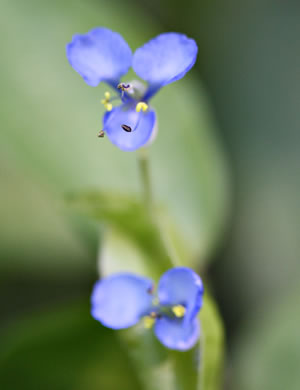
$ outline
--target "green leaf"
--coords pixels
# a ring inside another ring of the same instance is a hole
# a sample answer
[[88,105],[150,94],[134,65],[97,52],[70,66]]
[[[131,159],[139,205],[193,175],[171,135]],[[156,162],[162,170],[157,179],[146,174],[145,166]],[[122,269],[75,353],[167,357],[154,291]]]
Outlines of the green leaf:
[[223,378],[224,348],[224,333],[222,321],[215,303],[207,291],[204,296],[204,303],[199,315],[202,329],[201,346],[201,354],[203,357],[203,361],[201,369],[201,374],[199,382],[198,381],[199,390],[218,390],[222,388]]
[[[119,231],[139,248],[147,255],[148,261],[153,264],[158,259],[161,266],[160,273],[166,270],[172,265],[182,265],[191,266],[193,261],[192,254],[186,242],[184,242],[182,235],[172,222],[166,211],[163,207],[155,208],[150,215],[142,201],[133,196],[121,195],[117,193],[102,193],[98,191],[90,192],[73,193],[67,197],[68,204],[72,206],[76,211],[102,222],[108,227],[113,227],[114,231]],[[120,242],[116,245],[116,249],[120,247]]]
[[235,390],[243,389],[248,390],[279,390],[284,389],[295,390],[299,389],[300,377],[299,365],[300,357],[300,349],[299,326],[300,321],[299,300],[300,291],[299,284],[275,301],[270,303],[268,309],[264,306],[258,308],[247,321],[240,332],[240,336],[236,341],[235,347],[233,351],[233,363],[234,371],[232,374],[233,383],[231,388]]
[[156,280],[166,269],[165,265],[156,258],[149,257],[140,247],[136,245],[134,241],[116,229],[108,229],[103,237],[102,243],[98,260],[99,270],[102,275],[108,275],[116,272],[125,271],[131,272],[146,276]]
[[[201,314],[202,331],[201,342],[188,352],[171,351],[162,346],[155,337],[152,331],[145,329],[139,324],[132,328],[118,332],[134,365],[145,390],[153,390],[162,388],[166,390],[218,390],[220,381],[223,349],[223,336],[221,323],[212,299],[208,297],[206,292],[204,305]],[[99,265],[100,271],[104,276],[118,271],[128,271],[149,277],[157,282],[164,270],[159,258],[149,261],[149,257],[127,236],[114,229],[109,229],[104,237],[99,256]]]
[[19,319],[16,325],[9,328],[2,336],[0,358],[0,388],[7,390],[21,389],[26,390],[97,390],[101,389],[110,390],[138,390],[142,389],[130,363],[121,347],[115,332],[103,327],[96,321],[92,319],[87,302],[79,302],[72,305],[63,306],[59,309],[34,315],[25,320]]
[[[142,249],[147,255],[150,262],[154,262],[157,257],[169,268],[168,255],[165,250],[160,234],[155,225],[154,221],[149,215],[142,203],[133,197],[123,196],[114,193],[84,192],[80,194],[74,194],[68,197],[69,202],[79,211],[87,215],[100,221],[105,222],[107,226],[119,230],[124,235],[130,237],[138,248]],[[121,244],[119,243],[116,248]]]

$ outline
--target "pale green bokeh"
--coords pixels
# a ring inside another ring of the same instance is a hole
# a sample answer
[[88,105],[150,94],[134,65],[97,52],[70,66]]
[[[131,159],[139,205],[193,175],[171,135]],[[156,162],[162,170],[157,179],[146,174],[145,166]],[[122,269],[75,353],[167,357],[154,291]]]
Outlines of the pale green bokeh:
[[[150,22],[140,9],[130,7],[121,1],[99,2],[63,1],[41,2],[32,0],[25,3],[14,1],[2,1],[1,23],[2,59],[0,65],[1,89],[1,141],[0,145],[1,175],[0,212],[1,220],[1,246],[3,253],[0,267],[22,267],[28,270],[47,269],[53,271],[58,267],[75,271],[86,266],[86,259],[95,256],[81,231],[91,230],[84,225],[78,230],[64,211],[61,200],[64,193],[73,190],[93,188],[117,190],[121,192],[140,192],[140,187],[135,153],[126,153],[119,150],[106,139],[97,139],[97,132],[102,128],[101,119],[103,112],[100,100],[107,87],[103,85],[93,88],[86,85],[78,74],[68,64],[65,54],[65,46],[75,32],[83,33],[96,26],[101,25],[119,31],[134,49],[153,36],[161,32],[160,27]],[[214,126],[205,97],[199,81],[191,70],[184,79],[166,87],[152,101],[157,110],[159,125],[159,135],[151,150],[154,192],[158,200],[164,202],[189,241],[195,254],[204,259],[210,253],[223,228],[228,206],[227,170],[222,152],[214,131]]]
[[[96,279],[98,229],[96,224],[75,215],[64,202],[65,194],[89,189],[140,195],[141,189],[135,153],[125,153],[110,144],[109,140],[96,138],[101,127],[103,111],[100,101],[107,87],[103,84],[96,88],[89,87],[69,65],[65,55],[65,46],[76,32],[83,33],[96,26],[103,25],[121,33],[133,49],[163,31],[149,19],[142,9],[131,7],[129,2],[113,1],[60,1],[44,2],[32,0],[25,2],[1,1],[0,29],[2,55],[0,63],[1,95],[0,174],[1,184],[0,201],[1,239],[0,268],[3,275],[10,273],[18,275],[35,274],[40,280],[79,277],[93,272]],[[170,214],[194,258],[203,265],[207,261],[221,236],[225,223],[228,207],[228,177],[224,155],[216,135],[212,118],[205,94],[194,71],[190,71],[184,79],[166,87],[152,100],[158,114],[159,134],[150,151],[153,183],[155,198]],[[50,387],[54,390],[74,388],[89,390],[97,388],[114,389],[120,386],[138,388],[138,383],[133,372],[124,373],[124,358],[111,332],[105,330],[91,318],[86,306],[73,309],[68,305],[53,311],[44,312],[18,324],[5,333],[5,342],[0,359],[0,387],[23,387],[30,390]],[[114,377],[115,369],[120,375]]]

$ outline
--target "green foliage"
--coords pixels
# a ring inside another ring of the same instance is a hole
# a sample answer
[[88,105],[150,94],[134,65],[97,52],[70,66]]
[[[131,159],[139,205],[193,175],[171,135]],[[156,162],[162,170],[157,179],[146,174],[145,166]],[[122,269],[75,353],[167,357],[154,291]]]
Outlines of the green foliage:
[[200,381],[200,389],[205,390],[216,390],[222,388],[223,380],[224,346],[224,333],[222,321],[215,303],[210,295],[207,292],[204,296],[204,300],[203,307],[199,315],[202,328],[201,350],[202,362]]
[[101,389],[110,390],[120,389],[125,390],[140,390],[141,388],[132,367],[126,358],[126,354],[120,346],[115,332],[103,327],[90,316],[88,302],[65,306],[43,314],[35,315],[30,319],[21,321],[7,332],[1,342],[0,365],[0,388],[7,390],[21,389],[26,390],[81,390],[97,390]]
[[[191,266],[194,261],[192,254],[179,231],[163,207],[153,207],[153,210],[149,213],[142,200],[138,199],[134,196],[122,195],[111,192],[107,193],[93,192],[82,192],[78,194],[74,193],[67,197],[67,203],[72,206],[74,210],[82,214],[90,217],[105,224],[108,228],[113,227],[115,237],[118,231],[141,250],[148,259],[146,263],[159,265],[158,275],[173,265],[182,265]],[[119,256],[115,256],[129,271],[130,269],[127,265],[127,261],[123,260],[122,251],[119,251]],[[113,245],[119,249],[122,239]]]
[[[154,218],[150,216],[142,202],[137,200],[132,196],[123,196],[113,193],[107,193],[92,192],[88,193],[74,194],[68,197],[70,204],[82,213],[104,223],[108,228],[112,227],[133,240],[135,245],[142,250],[146,254],[149,263],[156,263],[155,259],[159,259],[162,269],[167,269],[170,264],[161,236],[160,232],[155,224]],[[126,261],[124,260],[121,251],[119,259],[126,267]],[[118,248],[119,244],[114,246]]]
[[300,338],[298,337],[300,320],[299,301],[299,295],[300,291],[298,287],[285,297],[270,305],[268,309],[261,312],[258,308],[252,321],[248,321],[242,332],[239,336],[233,356],[233,363],[235,367],[236,376],[234,378],[234,389],[257,390],[279,390],[284,389],[295,390],[299,389],[300,377],[299,367],[300,355]]

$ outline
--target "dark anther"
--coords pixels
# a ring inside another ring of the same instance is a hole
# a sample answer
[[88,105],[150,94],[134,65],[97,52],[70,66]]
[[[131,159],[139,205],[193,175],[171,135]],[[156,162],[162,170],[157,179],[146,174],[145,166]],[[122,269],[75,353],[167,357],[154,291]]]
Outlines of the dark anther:
[[148,288],[147,291],[148,294],[152,294],[154,290],[154,286],[152,286]]
[[100,138],[103,138],[105,134],[103,130],[102,130],[98,133],[98,137]]
[[121,84],[118,84],[117,88],[119,89],[123,89],[121,90],[123,91],[130,88],[130,84],[127,84],[127,85],[123,83],[119,83]]
[[127,132],[131,132],[132,130],[130,126],[124,124],[120,126],[122,127],[122,129]]

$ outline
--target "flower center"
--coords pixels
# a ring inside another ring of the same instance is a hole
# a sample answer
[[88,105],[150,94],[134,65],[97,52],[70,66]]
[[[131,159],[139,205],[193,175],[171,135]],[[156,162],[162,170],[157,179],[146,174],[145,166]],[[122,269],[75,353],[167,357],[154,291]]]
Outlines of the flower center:
[[182,305],[177,305],[172,307],[172,311],[175,315],[176,317],[180,318],[184,317],[186,310],[184,306]]
[[[112,102],[120,98],[123,104],[123,109],[128,110],[135,110],[138,114],[133,122],[129,124],[128,123],[124,123],[120,125],[122,129],[126,132],[130,133],[135,131],[139,126],[144,113],[148,111],[149,107],[147,103],[141,100],[143,97],[136,93],[134,94],[135,89],[133,83],[127,84],[123,83],[119,83],[116,88],[121,92],[121,97],[120,95],[111,97],[111,93],[107,90],[104,94],[104,98],[100,101],[108,112],[112,111],[113,107]],[[98,138],[103,138],[105,134],[105,130],[101,130],[98,134]]]
[[177,318],[183,318],[186,312],[186,308],[183,305],[179,304],[180,305],[175,305],[171,307],[160,307],[158,312],[152,311],[149,315],[145,316],[142,318],[143,322],[145,328],[148,329],[152,328],[156,321],[158,319],[163,315],[167,316],[171,318],[175,316]]

